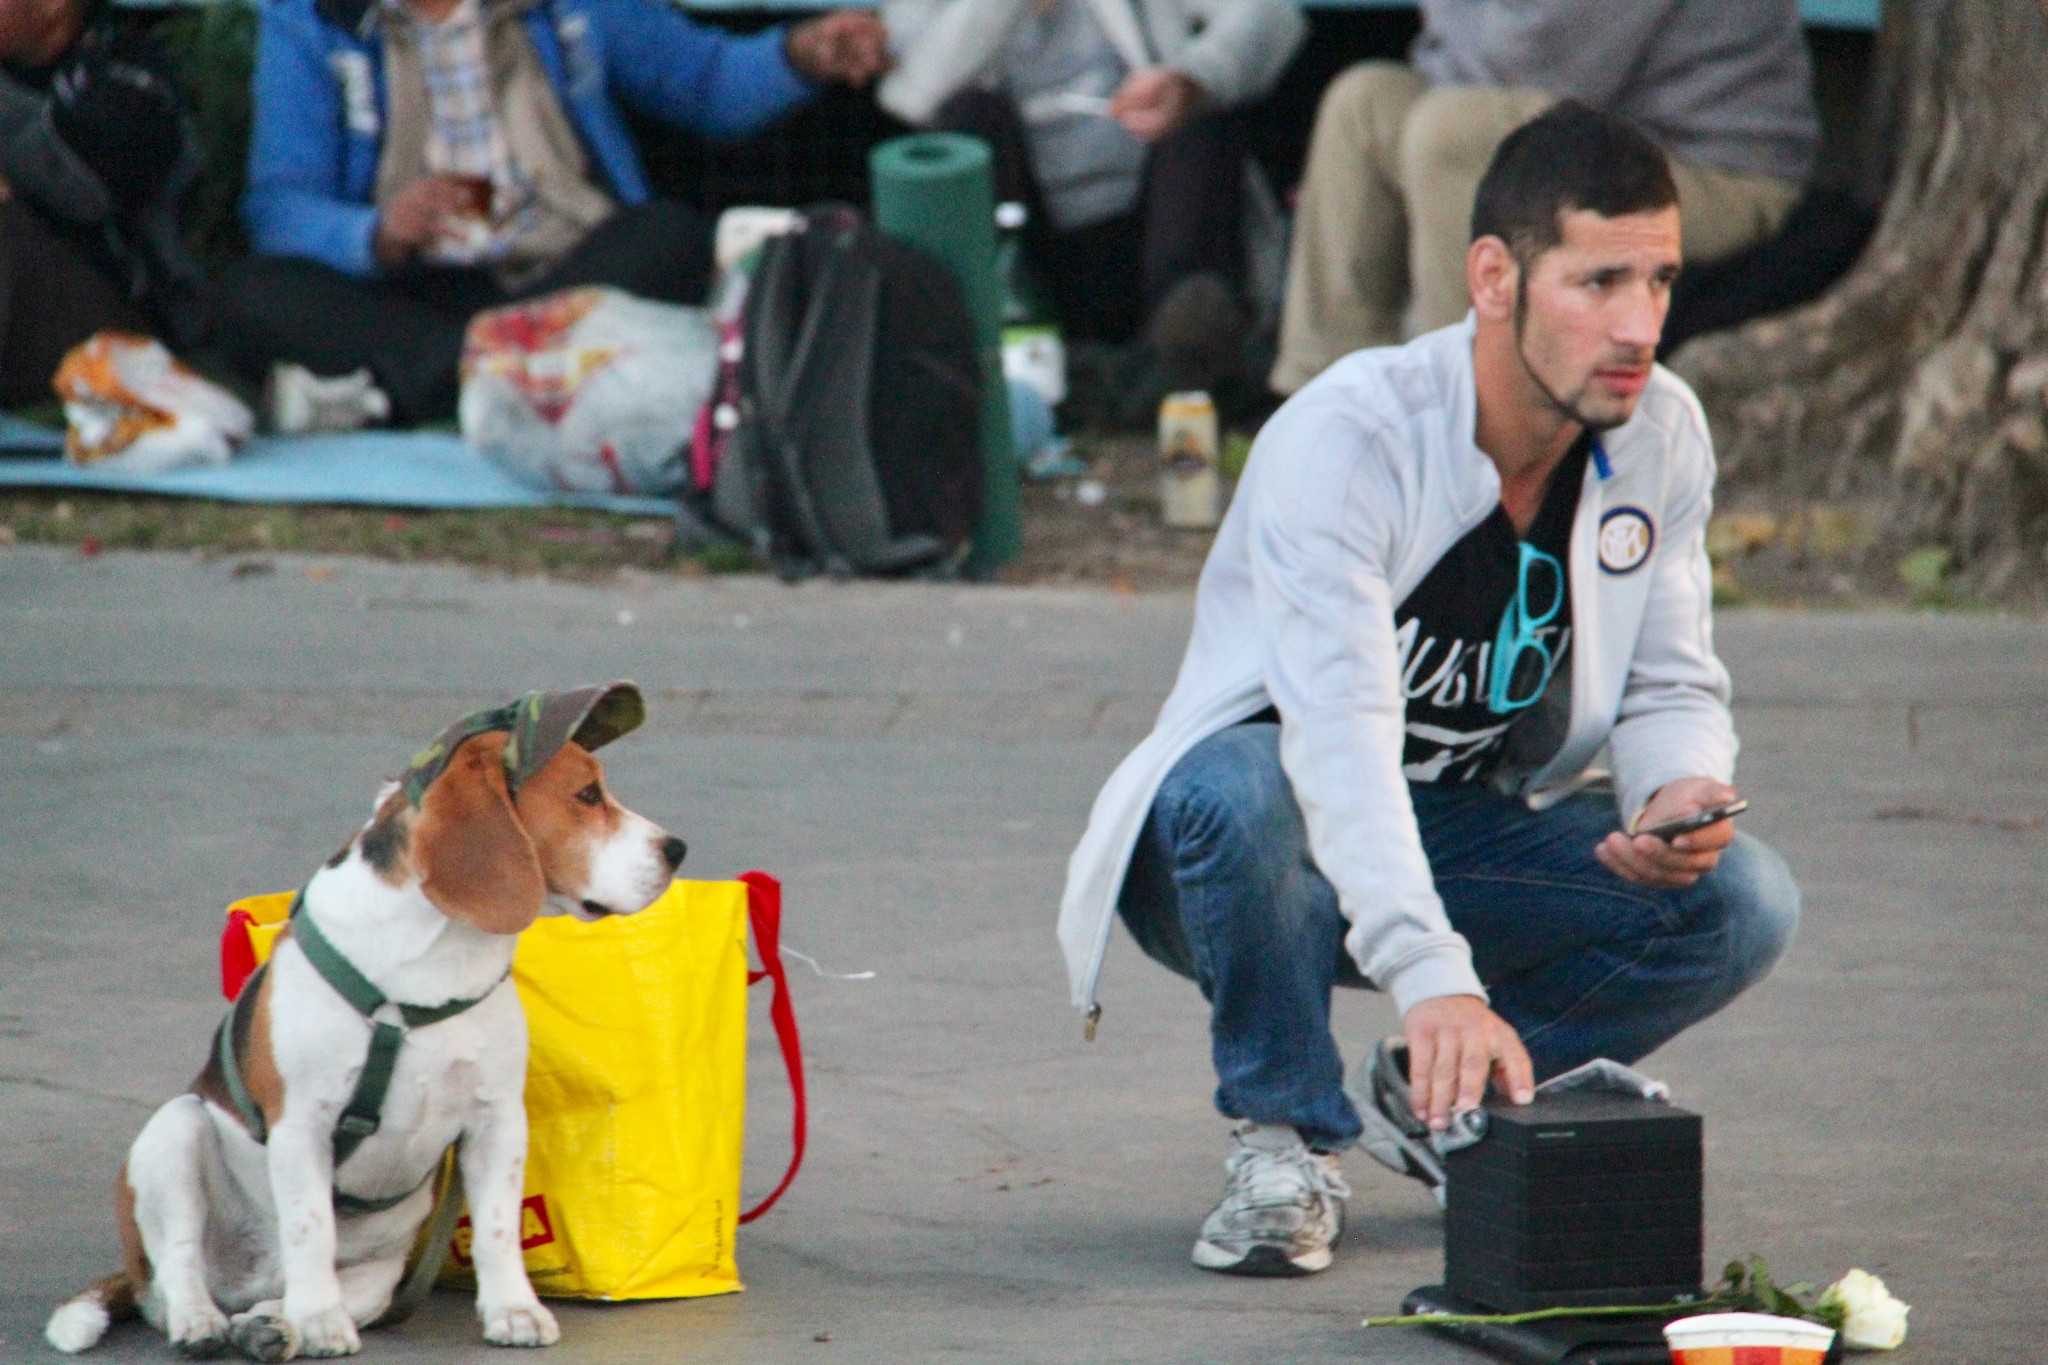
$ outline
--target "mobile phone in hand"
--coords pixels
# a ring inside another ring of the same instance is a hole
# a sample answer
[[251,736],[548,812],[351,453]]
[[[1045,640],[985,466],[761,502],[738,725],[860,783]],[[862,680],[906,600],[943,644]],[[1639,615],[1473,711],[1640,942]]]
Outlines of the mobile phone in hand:
[[1676,818],[1636,832],[1670,842],[1680,835],[1698,830],[1740,814],[1748,809],[1748,801],[1739,799],[1733,802],[1708,808],[1693,814]]

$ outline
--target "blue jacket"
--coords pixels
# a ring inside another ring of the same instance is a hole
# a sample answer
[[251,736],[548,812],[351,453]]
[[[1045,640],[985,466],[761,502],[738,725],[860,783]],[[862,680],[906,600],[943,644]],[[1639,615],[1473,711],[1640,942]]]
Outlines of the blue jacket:
[[[378,212],[371,201],[387,109],[381,61],[382,42],[367,0],[264,0],[252,86],[253,126],[243,218],[257,254],[311,258],[354,276],[374,276],[379,270],[371,249]],[[614,95],[636,110],[711,135],[739,135],[761,128],[810,97],[815,89],[788,65],[779,28],[741,39],[693,24],[664,0],[543,0],[521,18],[559,99],[614,198],[630,206],[650,197],[645,172]]]

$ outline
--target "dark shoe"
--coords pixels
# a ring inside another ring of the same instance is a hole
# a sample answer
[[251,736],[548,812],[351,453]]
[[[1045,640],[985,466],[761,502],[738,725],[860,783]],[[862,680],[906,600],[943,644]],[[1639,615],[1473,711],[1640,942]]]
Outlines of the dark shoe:
[[1154,383],[1163,393],[1194,389],[1213,389],[1241,367],[1242,353],[1252,323],[1229,283],[1213,273],[1200,273],[1178,280],[1154,309],[1144,331],[1144,342],[1154,355]]

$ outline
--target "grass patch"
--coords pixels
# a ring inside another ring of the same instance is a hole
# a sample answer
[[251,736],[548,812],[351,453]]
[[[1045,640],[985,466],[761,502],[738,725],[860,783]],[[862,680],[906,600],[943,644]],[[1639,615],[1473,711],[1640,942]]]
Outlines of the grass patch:
[[567,509],[416,511],[334,506],[251,505],[192,499],[25,489],[0,494],[0,543],[40,543],[75,546],[88,555],[111,550],[194,550],[213,555],[280,553],[346,554],[403,562],[454,562],[518,573],[542,573],[571,578],[601,577],[624,567],[690,575],[759,570],[760,564],[742,548],[714,547],[677,551],[674,524],[662,519]]

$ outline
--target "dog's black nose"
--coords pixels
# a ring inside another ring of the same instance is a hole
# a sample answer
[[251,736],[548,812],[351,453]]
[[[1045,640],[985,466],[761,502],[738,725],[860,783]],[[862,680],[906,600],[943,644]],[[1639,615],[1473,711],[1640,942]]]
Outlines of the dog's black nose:
[[686,857],[687,847],[683,840],[670,835],[662,844],[662,853],[671,870],[678,868]]

